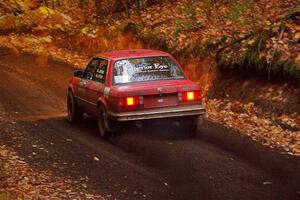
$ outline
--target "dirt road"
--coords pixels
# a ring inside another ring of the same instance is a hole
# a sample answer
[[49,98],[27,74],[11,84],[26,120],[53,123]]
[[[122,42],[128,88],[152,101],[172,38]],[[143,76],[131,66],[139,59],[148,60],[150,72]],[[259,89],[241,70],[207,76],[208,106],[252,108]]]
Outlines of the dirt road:
[[178,200],[207,199],[300,199],[300,158],[280,154],[266,148],[214,123],[206,122],[202,129],[195,138],[191,138],[175,123],[152,122],[151,126],[140,127],[130,124],[124,127],[121,134],[108,140],[103,140],[98,136],[96,123],[94,119],[87,118],[79,125],[70,125],[66,120],[66,88],[73,69],[69,66],[51,62],[46,66],[40,64],[34,56],[28,55],[14,56],[6,54],[4,50],[0,50],[0,115],[12,117],[6,122],[0,124],[0,144],[4,144],[14,148],[29,163],[37,170],[49,170],[57,176],[71,177],[75,184],[81,184],[85,180],[85,186],[92,192],[114,199],[174,199]]

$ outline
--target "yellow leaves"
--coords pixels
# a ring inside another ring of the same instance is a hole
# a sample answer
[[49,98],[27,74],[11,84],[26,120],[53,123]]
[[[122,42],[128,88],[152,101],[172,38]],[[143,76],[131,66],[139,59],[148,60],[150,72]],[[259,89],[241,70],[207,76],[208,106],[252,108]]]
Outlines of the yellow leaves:
[[83,33],[89,33],[87,32],[91,29],[87,26],[86,26],[82,28],[81,31]]
[[47,19],[47,18],[51,18],[52,16],[52,14],[53,16],[55,12],[51,9],[47,7],[43,6],[41,6],[40,8],[39,6],[39,11],[42,16],[42,18]]
[[272,131],[272,133],[276,134],[280,134],[281,133],[281,129],[277,128],[274,128]]
[[264,21],[264,24],[268,26],[271,26],[272,24],[272,22],[268,20]]
[[255,43],[255,39],[252,39],[248,41],[247,44],[249,45],[253,45]]
[[296,32],[298,33],[295,33],[293,38],[294,38],[295,41],[300,41],[300,32]]

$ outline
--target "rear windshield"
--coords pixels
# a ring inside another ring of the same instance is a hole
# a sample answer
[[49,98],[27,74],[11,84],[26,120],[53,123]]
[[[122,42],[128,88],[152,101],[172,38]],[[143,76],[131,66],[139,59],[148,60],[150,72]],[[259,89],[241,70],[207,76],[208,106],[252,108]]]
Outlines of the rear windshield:
[[151,57],[135,58],[119,60],[115,62],[113,69],[113,84],[118,84],[138,82],[161,80],[163,80],[186,79],[182,71],[178,65],[169,57],[163,56],[158,56],[156,57]]

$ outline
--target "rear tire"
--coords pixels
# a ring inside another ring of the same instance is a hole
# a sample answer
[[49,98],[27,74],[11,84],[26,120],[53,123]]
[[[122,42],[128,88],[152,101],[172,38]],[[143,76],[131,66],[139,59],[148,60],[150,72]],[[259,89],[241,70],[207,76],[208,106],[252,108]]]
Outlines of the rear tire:
[[69,122],[74,124],[79,122],[82,121],[83,117],[83,112],[79,109],[77,105],[74,97],[71,91],[68,91],[67,100],[67,106],[68,116],[68,120]]
[[203,123],[203,117],[201,116],[193,116],[189,117],[186,117],[184,118],[182,124],[181,122],[183,129],[184,127],[184,131],[188,133],[187,134],[191,136],[195,136],[197,132],[198,132],[200,127]]
[[107,112],[104,106],[102,105],[100,105],[98,111],[97,121],[98,123],[98,129],[99,133],[102,138],[108,138],[111,134],[111,130],[108,117],[107,114]]

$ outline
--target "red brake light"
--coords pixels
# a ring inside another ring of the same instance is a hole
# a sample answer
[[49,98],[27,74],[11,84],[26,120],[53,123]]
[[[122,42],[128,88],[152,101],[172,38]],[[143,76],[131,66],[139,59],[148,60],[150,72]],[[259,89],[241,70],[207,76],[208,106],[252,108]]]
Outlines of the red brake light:
[[187,92],[187,96],[186,94],[187,98],[187,100],[194,100],[195,99],[195,95],[194,92]]
[[139,105],[139,98],[137,97],[126,97],[125,101],[125,105],[128,106],[134,106]]
[[131,106],[134,105],[134,98],[132,97],[127,97],[126,100],[126,104],[127,106]]
[[200,92],[196,91],[190,91],[186,92],[182,93],[183,94],[178,97],[183,101],[190,101],[199,100],[200,98]]
[[117,103],[118,109],[119,110],[133,110],[139,108],[139,106],[143,104],[143,97],[141,96],[131,96],[129,97],[122,97],[118,99],[118,105]]

